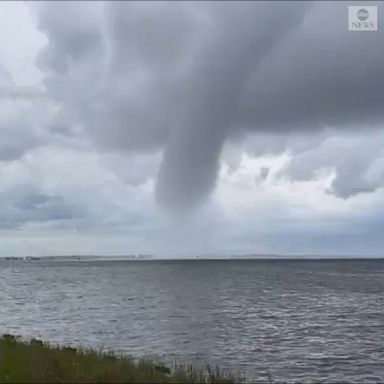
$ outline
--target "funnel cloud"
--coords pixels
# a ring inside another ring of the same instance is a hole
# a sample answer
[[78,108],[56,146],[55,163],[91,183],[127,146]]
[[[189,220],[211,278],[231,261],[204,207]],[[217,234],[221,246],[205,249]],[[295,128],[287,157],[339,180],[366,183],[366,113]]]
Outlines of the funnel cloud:
[[[321,233],[315,247],[334,244],[363,229],[380,234],[384,179],[383,127],[384,119],[384,67],[383,32],[348,32],[348,4],[341,2],[248,2],[193,2],[68,2],[1,3],[0,27],[0,131],[5,139],[0,142],[0,207],[5,214],[1,230],[50,231],[66,228],[72,235],[90,231],[116,231],[123,234],[119,250],[128,247],[167,249],[174,243],[177,250],[200,246],[202,250],[238,244],[237,249],[295,249],[294,243],[312,249],[307,236],[301,243],[294,231]],[[382,4],[372,1],[371,6],[377,5],[379,22],[384,18]],[[23,20],[24,29],[17,29],[18,19]],[[381,249],[381,239],[371,243]],[[278,236],[285,244],[275,241]]]
[[356,129],[362,126],[380,124],[383,120],[383,78],[384,52],[378,48],[383,34],[352,34],[345,29],[346,13],[344,4],[266,2],[180,3],[112,3],[99,4],[45,3],[38,11],[40,29],[49,40],[39,57],[40,66],[46,73],[45,83],[50,96],[63,103],[64,116],[71,124],[80,123],[101,149],[131,151],[163,150],[163,157],[157,178],[156,196],[159,203],[174,208],[192,207],[207,197],[215,186],[223,145],[231,138],[250,132],[266,132],[317,131],[327,127]]

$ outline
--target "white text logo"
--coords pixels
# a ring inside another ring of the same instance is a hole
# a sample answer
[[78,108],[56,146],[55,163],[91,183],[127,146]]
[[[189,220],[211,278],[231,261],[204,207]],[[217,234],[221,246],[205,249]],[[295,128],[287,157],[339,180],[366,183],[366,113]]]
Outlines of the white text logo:
[[348,31],[378,31],[377,12],[377,6],[367,6],[361,5],[363,6],[348,6]]

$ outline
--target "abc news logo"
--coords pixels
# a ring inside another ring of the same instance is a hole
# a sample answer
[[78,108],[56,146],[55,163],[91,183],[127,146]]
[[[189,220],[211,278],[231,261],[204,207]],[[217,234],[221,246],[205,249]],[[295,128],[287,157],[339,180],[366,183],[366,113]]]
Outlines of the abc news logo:
[[348,6],[348,31],[378,31],[377,12],[377,6]]

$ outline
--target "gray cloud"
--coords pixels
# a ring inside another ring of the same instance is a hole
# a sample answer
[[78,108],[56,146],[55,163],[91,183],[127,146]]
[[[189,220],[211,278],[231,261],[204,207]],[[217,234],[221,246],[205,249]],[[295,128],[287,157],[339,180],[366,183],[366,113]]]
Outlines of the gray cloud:
[[13,85],[12,77],[11,76],[9,72],[0,64],[0,87],[9,86]]
[[[355,34],[347,31],[347,5],[342,3],[317,4],[307,12],[302,29],[296,29],[284,43],[267,56],[250,81],[239,106],[239,119],[245,127],[268,130],[310,130],[327,126],[353,127],[361,129],[363,124],[370,125],[383,121],[384,82],[383,77],[384,53],[379,47],[383,37],[382,32],[370,34],[359,33]],[[380,13],[379,18],[384,15]]]
[[36,100],[44,97],[45,96],[43,92],[35,87],[26,86],[24,87],[17,86],[11,85],[13,86],[0,86],[0,99],[17,99]]
[[[0,235],[3,254],[104,253],[150,252],[167,256],[212,253],[365,253],[378,254],[382,248],[382,211],[384,176],[382,89],[383,81],[383,52],[380,48],[383,33],[350,33],[346,31],[347,3],[179,2],[40,2],[27,4],[36,12],[36,21],[42,34],[34,30],[15,36],[16,43],[3,50],[11,56],[1,58],[13,75],[0,66]],[[40,45],[37,63],[40,73],[32,63]],[[161,206],[169,207],[173,214],[163,213]],[[194,207],[185,217],[186,207]],[[379,20],[383,17],[379,3]]]
[[282,172],[297,180],[308,180],[315,177],[317,171],[324,169],[329,171],[333,170],[336,174],[331,186],[330,192],[342,198],[347,198],[356,194],[364,192],[371,192],[382,186],[384,181],[384,157],[383,142],[384,136],[381,129],[375,131],[371,131],[369,135],[361,134],[357,134],[353,135],[349,134],[340,135],[334,134],[324,140],[319,146],[311,148],[293,157],[288,165]]
[[[215,185],[223,143],[247,132],[284,135],[288,132],[322,130],[328,126],[340,129],[369,129],[383,122],[384,80],[384,52],[381,48],[383,33],[351,33],[347,31],[347,5],[342,3],[287,3],[283,2],[199,3],[185,2],[179,3],[114,2],[108,3],[44,3],[39,10],[39,25],[49,42],[40,55],[39,64],[46,73],[45,84],[49,96],[62,105],[61,124],[71,126],[78,126],[101,148],[106,150],[139,151],[163,150],[164,154],[158,175],[157,198],[160,203],[176,208],[192,206],[207,196]],[[364,190],[372,190],[375,186],[358,177],[354,179],[355,185],[346,188],[342,179],[352,178],[346,169],[340,167],[332,188],[342,197]],[[364,167],[364,158],[357,158],[349,166],[354,169]],[[261,149],[266,152],[278,150],[275,143]],[[383,16],[379,5],[379,20]]]
[[1,199],[1,207],[2,217],[0,225],[0,229],[12,229],[19,228],[27,223],[48,222],[71,220],[78,218],[82,216],[80,207],[72,206],[68,205],[61,196],[49,196],[39,193],[35,193],[27,186],[21,187],[12,190],[12,194],[6,193],[0,193]]

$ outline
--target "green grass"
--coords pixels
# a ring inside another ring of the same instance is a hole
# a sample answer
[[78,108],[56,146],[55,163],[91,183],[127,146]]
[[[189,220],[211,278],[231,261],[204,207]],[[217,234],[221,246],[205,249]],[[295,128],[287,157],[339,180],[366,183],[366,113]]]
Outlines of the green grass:
[[175,365],[171,368],[147,358],[138,359],[106,352],[55,346],[33,339],[29,341],[25,341],[18,337],[3,334],[0,338],[0,383],[116,383],[221,383],[225,384],[234,383],[238,380],[218,368],[213,369],[208,366],[203,370],[191,364]]

